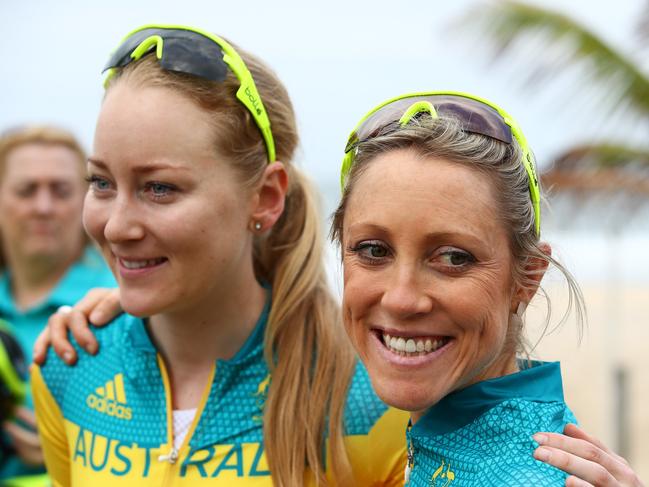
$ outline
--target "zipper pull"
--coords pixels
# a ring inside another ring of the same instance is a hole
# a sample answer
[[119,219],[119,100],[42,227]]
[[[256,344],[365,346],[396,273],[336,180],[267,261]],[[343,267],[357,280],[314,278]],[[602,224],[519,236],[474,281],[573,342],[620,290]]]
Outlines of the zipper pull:
[[178,452],[176,448],[172,448],[169,454],[165,455],[161,455],[158,457],[158,461],[161,462],[168,462],[171,464],[175,464],[178,459]]
[[412,469],[414,458],[413,452],[412,451],[410,445],[409,446],[407,454],[407,464],[405,468],[404,475],[404,485],[407,485],[409,482],[410,476]]
[[412,438],[410,438],[411,424],[409,424],[407,430],[408,441],[407,454],[407,462],[404,473],[404,485],[408,485],[413,465],[414,465],[414,448],[412,444]]

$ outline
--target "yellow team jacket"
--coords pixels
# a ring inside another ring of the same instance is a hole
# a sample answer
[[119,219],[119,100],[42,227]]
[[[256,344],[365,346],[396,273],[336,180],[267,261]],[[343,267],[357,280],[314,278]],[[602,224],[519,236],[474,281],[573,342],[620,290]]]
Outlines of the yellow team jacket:
[[[262,417],[266,391],[270,378],[263,354],[263,339],[267,310],[242,348],[231,360],[219,360],[215,365],[210,387],[206,387],[194,420],[183,444],[177,452],[173,447],[171,403],[169,381],[163,362],[149,339],[142,320],[123,314],[110,325],[97,331],[100,348],[99,355],[91,356],[79,351],[80,359],[76,367],[68,367],[51,352],[44,367],[32,367],[32,386],[39,428],[48,469],[55,486],[129,487],[134,486],[272,486],[263,446]],[[364,367],[358,363],[349,390],[345,412],[346,444],[357,486],[402,486],[406,459],[405,444],[406,413],[387,407],[374,393]]]

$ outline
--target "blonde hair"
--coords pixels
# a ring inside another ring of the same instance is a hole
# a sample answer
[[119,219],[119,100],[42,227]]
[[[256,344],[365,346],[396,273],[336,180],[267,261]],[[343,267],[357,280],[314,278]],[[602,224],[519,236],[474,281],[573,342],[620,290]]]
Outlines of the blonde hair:
[[[524,289],[536,289],[537,283],[526,269],[528,262],[538,259],[552,265],[560,271],[566,279],[569,295],[568,305],[559,323],[565,322],[570,313],[574,310],[580,335],[583,327],[585,308],[583,296],[575,279],[564,266],[541,249],[539,236],[535,230],[534,210],[529,193],[529,178],[521,161],[522,152],[516,140],[507,144],[492,138],[464,131],[460,122],[453,118],[420,117],[404,127],[386,126],[378,135],[358,144],[353,166],[348,176],[341,201],[334,215],[331,232],[332,239],[342,244],[344,215],[351,192],[365,170],[378,155],[394,150],[407,149],[412,150],[423,158],[440,158],[460,164],[482,173],[491,181],[496,199],[500,222],[507,232],[513,265],[512,278],[514,284]],[[518,327],[514,319],[510,328],[511,342],[519,354],[528,355],[531,347],[525,340],[522,326]],[[551,302],[541,286],[540,291],[545,297],[548,308],[545,324],[546,331],[551,320]]]
[[[86,184],[84,176],[86,172],[85,168],[86,154],[81,145],[72,133],[62,128],[48,125],[27,125],[29,126],[18,127],[7,130],[0,135],[0,184],[4,176],[7,158],[12,151],[25,145],[35,144],[49,146],[61,146],[66,148],[73,152],[78,158],[79,162],[79,177],[85,188]],[[4,252],[0,248],[0,269],[4,269],[6,265]],[[90,240],[84,230],[82,230],[85,245]]]
[[[291,163],[298,141],[294,111],[286,90],[275,74],[258,59],[237,48],[253,77],[270,118],[278,159],[284,164],[289,176],[289,185],[283,214],[268,234],[255,240],[253,255],[257,279],[271,283],[273,300],[265,333],[265,357],[272,377],[264,410],[264,444],[274,484],[282,487],[302,485],[309,469],[319,484],[326,483],[324,459],[327,439],[331,456],[330,474],[340,485],[349,485],[351,467],[343,442],[343,418],[347,392],[353,371],[355,356],[341,325],[339,308],[327,285],[323,262],[323,236],[314,192],[303,174]],[[123,80],[142,86],[158,86],[168,88],[188,97],[213,116],[215,127],[215,142],[219,152],[239,170],[245,184],[254,184],[261,176],[268,163],[266,148],[260,132],[248,111],[234,96],[240,83],[231,72],[223,82],[217,83],[185,74],[164,71],[151,55],[124,67],[111,79],[108,89]]]

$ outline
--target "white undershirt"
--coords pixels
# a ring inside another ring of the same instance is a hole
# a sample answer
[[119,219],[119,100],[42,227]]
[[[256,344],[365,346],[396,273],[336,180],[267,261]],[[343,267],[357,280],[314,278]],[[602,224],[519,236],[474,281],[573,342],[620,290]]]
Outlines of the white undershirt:
[[197,409],[180,410],[173,410],[173,441],[175,450],[179,450],[193,422]]

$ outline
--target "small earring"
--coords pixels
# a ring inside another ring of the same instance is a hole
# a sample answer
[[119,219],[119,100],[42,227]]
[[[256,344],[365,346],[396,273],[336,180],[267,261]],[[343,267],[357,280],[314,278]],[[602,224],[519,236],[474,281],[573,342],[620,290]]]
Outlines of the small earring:
[[510,321],[515,328],[520,329],[523,327],[523,315],[525,312],[528,303],[520,302],[515,313],[511,313],[510,317]]
[[262,229],[262,225],[259,221],[255,221],[257,222],[254,222],[254,230],[256,231],[260,231]]

